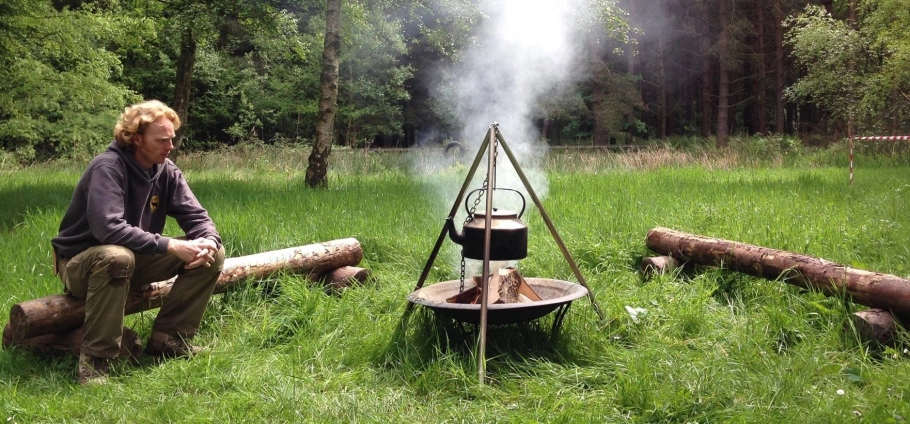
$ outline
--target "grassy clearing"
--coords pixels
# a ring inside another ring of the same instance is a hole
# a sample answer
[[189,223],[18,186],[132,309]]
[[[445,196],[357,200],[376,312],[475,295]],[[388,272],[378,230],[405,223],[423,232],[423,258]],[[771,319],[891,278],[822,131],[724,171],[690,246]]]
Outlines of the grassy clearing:
[[[644,255],[645,232],[659,226],[804,253],[866,269],[910,277],[910,255],[905,242],[910,220],[904,212],[910,196],[910,174],[902,155],[859,155],[856,185],[848,187],[844,150],[793,151],[769,144],[729,150],[653,148],[619,155],[554,150],[539,163],[548,176],[544,204],[609,319],[601,323],[587,299],[575,301],[557,338],[549,338],[552,316],[533,323],[491,329],[488,345],[487,386],[478,388],[472,335],[418,307],[402,327],[403,309],[467,169],[438,161],[433,152],[398,154],[335,151],[329,190],[308,190],[303,183],[305,151],[274,149],[185,157],[181,162],[198,196],[211,212],[233,256],[346,237],[357,237],[365,252],[363,265],[374,271],[375,283],[331,297],[296,276],[284,275],[213,298],[198,340],[211,351],[193,360],[119,367],[109,386],[87,389],[74,385],[74,358],[43,359],[15,350],[0,350],[0,411],[8,422],[773,422],[806,419],[818,422],[898,422],[910,417],[909,359],[902,349],[877,350],[861,344],[842,326],[850,313],[863,307],[778,283],[709,268],[693,275],[666,275],[644,282],[635,270]],[[61,291],[50,271],[49,244],[83,164],[54,164],[0,172],[0,261],[0,307]],[[534,210],[525,217],[531,230],[530,256],[518,264],[525,275],[575,280]],[[448,243],[428,281],[457,279],[455,247]],[[129,316],[129,325],[147,337],[155,311]],[[633,320],[625,306],[647,309]]]

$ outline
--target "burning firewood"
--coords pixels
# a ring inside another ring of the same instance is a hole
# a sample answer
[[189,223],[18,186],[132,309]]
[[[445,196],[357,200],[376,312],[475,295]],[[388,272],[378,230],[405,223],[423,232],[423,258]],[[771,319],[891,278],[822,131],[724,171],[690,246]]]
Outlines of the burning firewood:
[[[519,303],[537,301],[542,300],[521,275],[517,269],[513,267],[502,268],[495,274],[491,274],[489,283],[489,294],[487,304]],[[482,288],[481,276],[473,276],[474,286],[446,299],[446,303],[477,304],[481,302]]]
[[448,303],[471,304],[475,304],[479,303],[480,297],[481,292],[478,286],[474,286],[446,299],[447,304]]
[[498,289],[500,303],[518,303],[536,301],[542,300],[527,283],[516,268],[512,267],[507,267],[499,269],[499,276],[500,284]]

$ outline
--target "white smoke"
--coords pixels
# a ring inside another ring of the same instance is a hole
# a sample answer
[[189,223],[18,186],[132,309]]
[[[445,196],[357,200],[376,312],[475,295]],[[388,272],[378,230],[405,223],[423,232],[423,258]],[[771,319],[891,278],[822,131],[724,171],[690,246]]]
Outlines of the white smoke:
[[[539,167],[548,147],[535,125],[539,103],[544,97],[560,91],[576,80],[578,46],[572,39],[577,26],[574,1],[558,0],[486,0],[481,7],[485,16],[475,33],[476,45],[464,53],[460,62],[450,69],[443,70],[445,83],[436,88],[435,97],[448,105],[464,126],[459,137],[466,148],[465,162],[470,162],[475,156],[492,123],[498,123],[499,131],[516,157],[518,165],[528,178],[530,186],[541,200],[548,193],[548,180]],[[527,223],[527,215],[536,211],[535,205],[501,147],[496,160],[496,186],[518,190],[524,195],[527,207],[523,219]],[[518,211],[521,207],[520,199],[513,193],[494,190],[494,207]],[[437,198],[441,199],[448,211],[463,179],[456,186],[451,183],[436,183]],[[487,174],[487,160],[485,155],[469,190],[480,187]],[[463,205],[455,221],[460,230],[465,214]],[[485,195],[477,208],[482,211],[485,206]],[[538,234],[548,233],[546,229],[538,228]]]
[[490,123],[496,120],[509,145],[537,143],[538,134],[533,122],[535,108],[541,97],[572,79],[575,47],[571,42],[572,16],[569,12],[571,2],[556,0],[492,0],[484,3],[487,16],[477,34],[477,46],[464,54],[463,59],[452,72],[455,76],[454,93],[445,97],[455,99],[454,109],[464,122],[463,139],[481,141]]
[[[528,177],[535,192],[543,199],[548,191],[547,177],[538,171],[539,163],[546,153],[547,143],[542,140],[534,122],[541,98],[560,91],[568,84],[575,82],[577,65],[576,54],[579,50],[573,39],[578,29],[575,1],[557,0],[488,0],[482,3],[481,8],[486,17],[475,32],[476,42],[474,47],[463,53],[462,60],[452,68],[445,70],[447,83],[436,92],[437,99],[447,103],[464,125],[459,139],[467,145],[468,161],[472,158],[493,122],[498,122],[501,134],[517,157],[518,164]],[[497,186],[513,188],[525,192],[523,185],[514,172],[505,154],[500,152],[497,161]],[[482,181],[486,167],[485,161],[477,173]]]

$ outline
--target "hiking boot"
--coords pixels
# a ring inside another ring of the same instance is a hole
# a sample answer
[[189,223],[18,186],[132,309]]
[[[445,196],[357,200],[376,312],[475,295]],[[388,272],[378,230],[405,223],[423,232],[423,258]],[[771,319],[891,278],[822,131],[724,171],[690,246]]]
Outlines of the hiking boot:
[[81,353],[79,359],[77,373],[77,378],[80,385],[87,386],[92,386],[103,385],[107,383],[109,372],[110,374],[110,359],[106,358],[96,357],[86,353]]
[[145,350],[145,354],[153,357],[170,358],[192,357],[201,353],[204,349],[203,347],[195,346],[180,338],[172,337],[162,333],[153,333],[149,340]]

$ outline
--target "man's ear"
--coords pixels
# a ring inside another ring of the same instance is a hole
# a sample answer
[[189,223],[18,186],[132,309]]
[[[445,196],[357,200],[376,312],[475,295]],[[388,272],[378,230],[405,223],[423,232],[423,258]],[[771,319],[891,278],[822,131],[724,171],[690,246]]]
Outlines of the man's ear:
[[137,133],[134,133],[130,138],[131,144],[133,145],[137,144],[140,139],[141,139],[141,135]]

